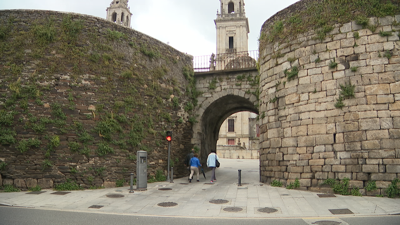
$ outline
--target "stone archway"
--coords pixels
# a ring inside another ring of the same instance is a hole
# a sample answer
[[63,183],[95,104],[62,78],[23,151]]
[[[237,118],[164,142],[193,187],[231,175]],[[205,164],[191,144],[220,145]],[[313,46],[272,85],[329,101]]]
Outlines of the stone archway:
[[201,157],[204,161],[212,150],[216,150],[216,145],[221,124],[223,123],[225,119],[236,112],[247,111],[253,112],[258,114],[258,110],[253,103],[248,98],[230,94],[232,95],[226,95],[216,100],[210,104],[202,114],[200,123],[201,129],[200,144],[201,142]]

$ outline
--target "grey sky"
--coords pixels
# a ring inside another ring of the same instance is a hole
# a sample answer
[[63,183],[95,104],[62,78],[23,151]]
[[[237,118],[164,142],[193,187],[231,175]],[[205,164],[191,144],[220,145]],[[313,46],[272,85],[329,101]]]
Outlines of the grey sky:
[[[181,51],[194,56],[209,55],[216,51],[216,36],[214,20],[219,9],[219,0],[203,0],[199,1],[189,0],[129,0],[129,4],[132,14],[132,28],[155,38],[165,43],[169,43],[173,47]],[[106,8],[109,7],[112,0],[97,0],[93,1],[71,0],[24,0],[12,1],[0,0],[0,10],[9,9],[35,9],[71,12],[90,15],[106,19]],[[278,1],[270,0],[245,0],[246,14],[249,20],[250,27],[249,42],[249,50],[257,50],[259,33],[262,25],[266,20],[279,11],[298,1],[299,0],[282,0]]]

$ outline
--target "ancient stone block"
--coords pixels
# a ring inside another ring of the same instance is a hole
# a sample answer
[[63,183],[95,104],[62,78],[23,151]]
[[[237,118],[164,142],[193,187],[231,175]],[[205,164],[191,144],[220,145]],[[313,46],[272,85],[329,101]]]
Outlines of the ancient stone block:
[[318,145],[329,145],[334,143],[334,135],[332,134],[328,134],[326,135],[316,135],[315,138],[315,144]]
[[332,172],[346,172],[346,166],[344,165],[332,165]]
[[27,187],[26,188],[26,183],[24,179],[15,179],[14,182],[14,186],[20,189],[26,189]]
[[400,165],[387,165],[386,168],[386,172],[389,173],[400,173]]
[[54,184],[52,179],[48,178],[44,178],[42,179],[38,179],[38,186],[39,186],[43,189],[48,189],[53,188],[53,186]]
[[395,150],[378,150],[376,151],[369,151],[369,153],[368,157],[372,159],[380,159],[395,158],[396,154]]
[[379,118],[374,118],[372,119],[361,119],[359,123],[360,127],[360,130],[376,130],[380,129],[380,122]]
[[315,137],[313,136],[303,136],[298,138],[298,146],[301,147],[310,146],[314,146],[315,144]]
[[365,140],[364,133],[363,131],[359,131],[355,132],[348,132],[344,133],[344,140],[345,142],[349,142],[364,141]]
[[303,173],[304,169],[304,167],[300,166],[295,167],[291,166],[288,167],[288,172],[293,173]]
[[351,187],[360,188],[360,189],[364,187],[364,182],[359,180],[352,180],[350,181],[349,182],[349,187]]
[[324,161],[326,160],[322,159],[312,159],[310,160],[309,161],[309,165],[311,166],[320,165],[324,165]]
[[12,179],[3,179],[3,186],[8,185],[14,185],[14,180]]
[[320,157],[321,159],[334,158],[335,157],[335,153],[333,152],[323,152],[325,153],[320,153]]
[[378,84],[376,85],[371,85],[365,86],[365,91],[366,95],[379,95],[390,94],[390,85],[388,84]]
[[328,177],[328,173],[326,172],[316,172],[315,175],[315,179],[324,180],[326,180]]
[[355,179],[358,180],[365,180],[363,181],[368,180],[369,180],[369,176],[368,173],[358,173],[354,174],[356,175]]
[[393,103],[394,101],[394,96],[392,95],[377,95],[377,103],[381,104],[386,103]]
[[370,131],[366,131],[367,139],[370,140],[374,140],[389,139],[389,134],[388,130],[374,130]]
[[328,165],[340,165],[340,161],[342,160],[338,159],[335,159],[327,158],[329,159],[325,159],[325,164]]
[[380,172],[378,170],[378,165],[362,165],[362,172],[367,173],[376,173]]
[[322,171],[325,172],[331,172],[332,168],[332,166],[330,165],[326,165],[322,166]]
[[372,140],[370,141],[363,141],[362,144],[362,149],[365,150],[370,150],[374,149],[376,150],[380,149],[380,141],[378,140]]
[[337,173],[337,177],[339,180],[343,180],[345,178],[349,178],[351,181],[352,177],[352,173]]
[[297,138],[283,138],[282,141],[282,147],[297,147]]
[[386,173],[375,173],[371,175],[371,180],[380,181],[391,181],[397,177],[396,174]]
[[387,189],[391,183],[392,182],[386,181],[376,181],[375,184],[376,182],[376,187],[379,189]]
[[361,170],[361,165],[346,165],[346,172],[351,173],[356,173],[361,172],[362,168]]
[[345,143],[345,150],[348,151],[354,151],[361,150],[361,142],[351,142],[349,143]]
[[26,185],[28,189],[31,188],[36,187],[38,185],[37,180],[37,179],[28,178],[27,180],[26,178]]

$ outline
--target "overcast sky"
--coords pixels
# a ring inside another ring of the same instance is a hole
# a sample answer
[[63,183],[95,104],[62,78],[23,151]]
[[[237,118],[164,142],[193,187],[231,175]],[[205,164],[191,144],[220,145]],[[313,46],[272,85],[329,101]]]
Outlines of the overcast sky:
[[[220,0],[129,0],[129,4],[132,14],[132,28],[146,34],[172,46],[180,51],[195,56],[209,55],[216,52],[216,36],[214,20],[220,7]],[[35,9],[71,12],[90,15],[106,19],[106,8],[109,7],[112,0],[92,0],[88,1],[80,0],[0,0],[0,10],[9,9]],[[245,0],[246,17],[248,17],[250,26],[249,43],[249,50],[258,50],[258,39],[261,27],[266,20],[279,11],[298,1],[299,0]]]

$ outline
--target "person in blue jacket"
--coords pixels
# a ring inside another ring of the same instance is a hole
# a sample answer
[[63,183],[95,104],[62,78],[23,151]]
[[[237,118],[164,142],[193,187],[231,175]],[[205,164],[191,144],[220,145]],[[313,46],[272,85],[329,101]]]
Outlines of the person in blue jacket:
[[196,172],[197,178],[197,182],[199,182],[199,167],[201,166],[200,162],[198,158],[198,154],[194,154],[194,155],[190,160],[190,165],[191,173],[189,177],[189,181],[191,184],[191,181],[195,172]]
[[216,160],[219,160],[218,156],[216,155],[215,150],[212,150],[210,154],[208,155],[207,162],[207,166],[212,169],[211,183],[215,182],[216,180],[215,170],[216,168]]

